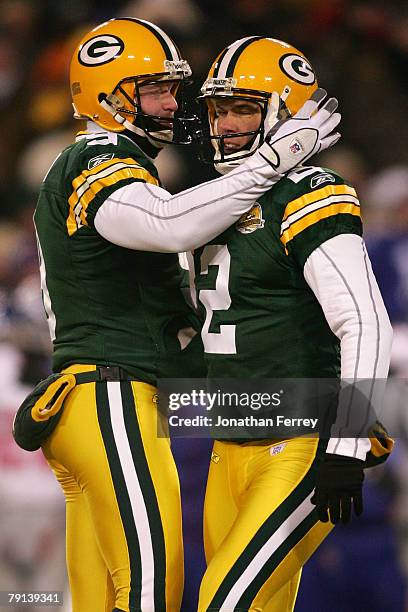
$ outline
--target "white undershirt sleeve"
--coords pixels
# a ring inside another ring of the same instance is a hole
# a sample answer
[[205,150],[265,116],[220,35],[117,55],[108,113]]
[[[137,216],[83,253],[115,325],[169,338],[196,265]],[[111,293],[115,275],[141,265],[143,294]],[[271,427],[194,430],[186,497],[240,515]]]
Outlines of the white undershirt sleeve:
[[372,419],[373,413],[364,412],[360,393],[350,393],[351,383],[367,397],[367,404],[371,404],[377,417],[381,411],[386,378],[388,373],[392,340],[392,329],[371,265],[364,242],[360,236],[352,234],[341,234],[325,242],[312,252],[304,265],[304,277],[318,299],[330,328],[340,341],[341,349],[341,377],[343,382],[349,383],[348,392],[340,392],[338,418],[332,429],[332,437],[326,452],[366,459],[365,455],[370,447],[369,439],[362,434],[360,438],[356,433],[361,422],[361,431],[367,432],[368,419]]
[[253,205],[258,198],[271,188],[281,177],[277,174],[271,179],[271,165],[250,159],[229,174],[173,195],[158,186],[141,182],[134,182],[117,190],[105,200],[95,215],[94,224],[97,231],[107,240],[122,247],[139,250],[161,252],[179,252],[188,251],[204,244],[226,229]]

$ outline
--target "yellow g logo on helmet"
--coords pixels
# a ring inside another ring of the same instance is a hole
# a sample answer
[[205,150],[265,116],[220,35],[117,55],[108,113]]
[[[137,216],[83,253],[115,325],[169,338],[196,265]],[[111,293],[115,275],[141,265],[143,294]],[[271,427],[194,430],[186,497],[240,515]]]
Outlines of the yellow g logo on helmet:
[[89,66],[93,66],[111,62],[122,53],[125,47],[124,42],[116,36],[108,35],[99,35],[92,38],[83,45],[81,47],[78,52],[78,60],[82,65]]
[[[223,172],[237,165],[256,150],[263,141],[263,124],[273,92],[279,95],[279,111],[278,118],[293,116],[317,89],[317,81],[312,65],[300,51],[288,43],[269,37],[251,36],[236,41],[223,50],[212,64],[207,79],[203,85],[199,99],[202,104],[202,161],[210,161],[210,155],[218,171]],[[217,134],[217,125],[214,108],[211,100],[215,98],[242,99],[258,103],[262,112],[262,118],[258,131],[247,133],[253,139],[245,149],[229,153],[224,150],[223,136]],[[209,140],[212,144],[212,153],[206,146]]]
[[[270,100],[272,92],[277,92],[291,115],[295,114],[317,88],[317,81],[312,65],[300,51],[291,45],[283,41],[267,37],[253,36],[238,40],[222,51],[216,59],[210,69],[207,80],[203,86],[202,92],[204,96],[214,95],[219,96],[228,95],[254,98],[260,101]],[[208,81],[221,83],[212,94],[205,91],[206,85]],[[233,84],[228,86],[223,88],[223,83]]]
[[117,132],[128,130],[158,142],[183,142],[174,139],[173,128],[187,121],[183,106],[179,104],[179,110],[165,130],[156,120],[162,118],[144,114],[141,108],[139,88],[144,84],[160,81],[169,81],[172,85],[172,95],[181,97],[182,86],[187,83],[192,71],[187,62],[181,58],[179,50],[173,41],[162,29],[147,21],[133,18],[118,18],[102,23],[84,36],[78,45],[71,60],[70,73],[71,92],[75,118],[92,120],[105,129]]
[[282,56],[279,60],[279,65],[283,73],[284,73],[290,78],[299,83],[306,85],[311,85],[315,83],[316,79],[312,66],[305,57],[294,53],[289,53]]

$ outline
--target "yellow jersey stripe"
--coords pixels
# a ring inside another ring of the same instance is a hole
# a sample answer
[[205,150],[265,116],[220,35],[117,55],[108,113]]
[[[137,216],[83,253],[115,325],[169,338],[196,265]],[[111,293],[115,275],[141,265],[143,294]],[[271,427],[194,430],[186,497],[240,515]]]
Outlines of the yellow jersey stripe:
[[300,197],[295,199],[288,203],[285,209],[283,217],[284,222],[288,216],[300,210],[304,207],[319,200],[323,199],[332,195],[349,195],[357,197],[355,189],[343,184],[341,185],[329,185],[315,191],[305,194]]
[[[95,175],[109,167],[119,163],[132,166],[137,166],[143,169],[137,161],[131,158],[119,158],[115,157],[102,163],[89,170],[83,170],[80,175],[73,180],[72,183],[74,190],[78,188],[82,184],[86,181],[89,176]],[[149,171],[145,170],[147,173]]]
[[[73,235],[82,225],[88,225],[86,218],[87,212],[87,208],[92,201],[103,188],[111,186],[121,181],[131,178],[159,186],[158,180],[151,175],[146,169],[137,165],[133,167],[127,164],[117,163],[112,165],[108,163],[102,171],[100,166],[97,168],[101,171],[86,175],[86,177],[72,193],[68,200],[69,206],[69,213],[66,224],[69,236]],[[77,177],[73,183],[78,180],[81,177]]]
[[281,235],[292,225],[312,212],[322,208],[326,208],[329,204],[346,203],[352,203],[359,207],[359,201],[355,196],[340,194],[342,195],[332,195],[330,196],[309,204],[296,212],[288,216],[285,221],[282,222],[281,227]]
[[286,247],[287,243],[300,233],[319,221],[341,213],[346,214],[350,214],[356,216],[360,216],[360,207],[354,203],[348,202],[341,203],[331,204],[323,208],[314,211],[303,217],[291,225],[288,229],[284,231],[280,238],[283,245]]
[[151,182],[156,180],[148,171],[136,163],[132,164],[126,164],[120,161],[109,165],[90,175],[86,176],[82,182],[75,179],[72,184],[75,188],[73,193],[71,194],[70,199],[75,197],[75,193],[78,200],[80,199],[84,192],[90,188],[91,184],[121,169],[136,169],[140,170],[145,178],[146,182]]

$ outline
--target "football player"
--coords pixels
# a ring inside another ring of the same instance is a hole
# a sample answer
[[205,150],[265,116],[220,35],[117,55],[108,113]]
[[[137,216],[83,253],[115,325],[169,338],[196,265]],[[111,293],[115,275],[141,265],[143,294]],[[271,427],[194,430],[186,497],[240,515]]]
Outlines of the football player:
[[[299,165],[268,191],[235,224],[194,252],[197,296],[204,320],[202,334],[209,379],[293,378],[306,379],[378,379],[387,377],[392,333],[389,321],[363,242],[359,200],[353,186],[334,171],[314,166]],[[346,436],[327,438],[300,436],[282,439],[215,440],[207,486],[205,509],[205,547],[208,566],[200,587],[199,612],[210,610],[292,611],[294,607],[302,566],[337,522],[349,522],[353,507],[356,514],[362,513],[363,465],[370,444],[367,436]],[[252,36],[234,42],[217,57],[202,88],[200,100],[204,110],[203,157],[210,151],[215,168],[225,176],[262,150],[266,116],[270,126],[284,117],[293,117],[318,86],[312,65],[301,52],[287,43],[267,37]]]
[[[179,482],[167,437],[159,435],[155,385],[158,377],[193,373],[200,356],[199,334],[194,337],[194,314],[181,296],[177,253],[205,243],[230,225],[302,158],[335,142],[339,135],[334,131],[340,119],[333,100],[324,103],[319,91],[299,118],[283,122],[271,135],[263,150],[230,175],[172,196],[161,185],[153,159],[165,144],[191,143],[190,122],[183,105],[183,91],[191,76],[191,69],[167,34],[153,24],[139,19],[121,18],[107,21],[84,36],[75,50],[71,64],[71,91],[75,117],[87,120],[86,129],[56,158],[43,183],[34,217],[39,247],[42,291],[53,344],[53,371],[75,375],[76,387],[69,393],[58,425],[42,448],[64,491],[67,503],[67,560],[74,612],[179,610],[182,591],[183,575]],[[301,153],[290,148],[293,137],[302,147]]]

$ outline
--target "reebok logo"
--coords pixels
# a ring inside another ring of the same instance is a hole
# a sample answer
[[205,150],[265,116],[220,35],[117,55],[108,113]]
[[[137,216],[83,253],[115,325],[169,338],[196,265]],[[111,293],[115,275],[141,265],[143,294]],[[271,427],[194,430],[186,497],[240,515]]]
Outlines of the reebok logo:
[[105,153],[107,154],[102,154],[97,156],[90,159],[88,163],[88,170],[90,170],[105,162],[110,160],[114,157],[114,153]]

